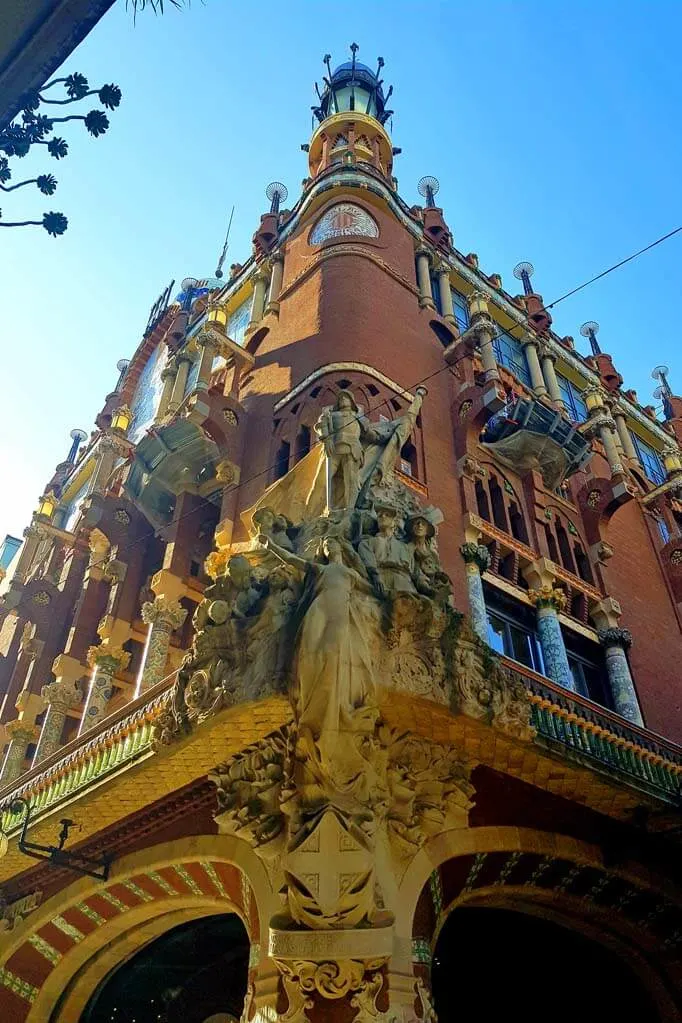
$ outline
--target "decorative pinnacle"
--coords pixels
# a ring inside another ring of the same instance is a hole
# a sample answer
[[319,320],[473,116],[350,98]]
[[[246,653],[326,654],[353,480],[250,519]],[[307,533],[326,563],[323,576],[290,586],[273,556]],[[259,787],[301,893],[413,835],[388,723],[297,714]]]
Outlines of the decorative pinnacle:
[[534,272],[534,266],[529,262],[520,262],[514,267],[513,272],[514,277],[522,281],[524,289],[524,293],[528,295],[533,293],[533,291],[530,280]]
[[654,396],[663,401],[664,413],[666,419],[671,419],[673,416],[673,412],[669,398],[672,396],[672,390],[667,379],[669,371],[669,366],[662,364],[655,367],[652,371],[652,378],[659,381],[659,385],[654,392]]
[[439,181],[436,177],[427,175],[422,177],[418,183],[418,191],[426,200],[427,204],[427,208],[432,208],[435,204],[435,196],[438,192],[440,187]]
[[72,440],[72,444],[67,459],[68,462],[74,463],[81,443],[86,439],[87,435],[85,431],[75,428],[70,431],[70,436]]
[[266,189],[266,196],[271,202],[270,212],[275,214],[279,212],[280,207],[280,203],[286,201],[288,194],[288,190],[284,184],[275,180],[269,184]]
[[592,353],[596,356],[602,354],[596,336],[599,330],[599,324],[595,321],[587,321],[580,327],[580,332],[582,336],[589,338]]
[[116,368],[119,374],[119,375],[115,389],[116,393],[120,390],[126,373],[130,363],[128,359],[119,359],[116,364]]

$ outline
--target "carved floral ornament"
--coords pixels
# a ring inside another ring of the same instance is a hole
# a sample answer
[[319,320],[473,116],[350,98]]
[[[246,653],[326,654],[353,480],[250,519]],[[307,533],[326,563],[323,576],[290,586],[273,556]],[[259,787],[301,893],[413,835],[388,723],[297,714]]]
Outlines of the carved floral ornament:
[[386,424],[367,423],[350,392],[342,392],[335,406],[323,410],[315,429],[323,444],[273,485],[244,517],[253,539],[240,555],[218,549],[206,561],[212,580],[193,616],[194,638],[154,732],[157,750],[232,704],[286,692],[291,704],[291,721],[209,772],[217,790],[219,832],[245,839],[261,859],[283,901],[282,913],[271,924],[271,955],[278,963],[289,1002],[284,1019],[303,1023],[311,997],[350,998],[358,1023],[377,1018],[375,998],[382,984],[381,963],[391,955],[393,877],[400,877],[431,835],[466,826],[474,794],[469,760],[453,745],[393,728],[382,718],[382,709],[395,689],[446,706],[455,714],[473,717],[519,741],[533,737],[526,687],[503,666],[452,605],[451,586],[439,560],[436,530],[442,516],[397,479],[393,470],[400,450],[413,430],[424,394],[418,393],[405,416]]

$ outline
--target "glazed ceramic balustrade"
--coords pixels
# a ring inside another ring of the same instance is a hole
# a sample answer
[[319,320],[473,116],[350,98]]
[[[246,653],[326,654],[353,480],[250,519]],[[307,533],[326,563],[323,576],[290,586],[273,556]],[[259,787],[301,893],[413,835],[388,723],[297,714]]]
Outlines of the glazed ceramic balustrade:
[[151,754],[153,725],[164,705],[166,693],[174,681],[174,676],[124,707],[116,714],[106,718],[96,730],[92,729],[85,740],[77,738],[34,769],[0,790],[0,806],[4,807],[0,819],[0,830],[6,834],[17,828],[22,814],[13,814],[8,807],[12,799],[20,797],[28,801],[34,814],[39,814],[80,793],[93,784],[101,781]]
[[523,677],[532,705],[532,722],[537,731],[536,741],[593,768],[616,776],[620,780],[669,802],[679,804],[682,781],[682,748],[575,693],[568,691],[513,661],[504,658],[505,664]]

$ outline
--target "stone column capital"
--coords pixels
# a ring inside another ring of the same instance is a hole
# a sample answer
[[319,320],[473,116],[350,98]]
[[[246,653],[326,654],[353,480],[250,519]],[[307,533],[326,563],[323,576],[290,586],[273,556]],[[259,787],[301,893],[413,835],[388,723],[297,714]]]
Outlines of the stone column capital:
[[37,740],[39,734],[39,730],[38,726],[29,724],[21,719],[16,719],[5,724],[6,732],[11,741],[15,741],[28,744]]
[[73,681],[68,679],[60,679],[56,681],[45,685],[41,688],[41,695],[48,705],[53,706],[65,712],[71,707],[80,702],[82,698],[82,694],[79,685]]
[[605,408],[595,410],[587,421],[583,425],[581,431],[587,439],[591,439],[600,434],[602,430],[608,430],[614,434],[616,431],[616,422]]
[[618,627],[619,620],[622,613],[622,609],[620,603],[614,598],[609,596],[602,599],[591,608],[590,615],[598,631]]
[[548,584],[535,589],[529,590],[529,597],[538,610],[545,609],[550,609],[556,612],[562,611],[566,604],[566,596],[563,590]]
[[187,616],[187,610],[181,606],[178,600],[164,596],[158,596],[155,600],[146,602],[142,605],[141,614],[143,621],[147,624],[165,627],[172,631],[176,630],[182,626]]
[[433,255],[430,250],[423,246],[421,246],[416,250],[415,254],[417,258],[425,256],[428,261],[430,265],[433,258]]
[[467,565],[475,565],[481,573],[485,571],[489,568],[491,559],[489,551],[484,545],[473,542],[466,542],[460,546],[460,553]]
[[57,678],[66,678],[74,682],[82,678],[87,672],[87,667],[82,664],[79,660],[67,654],[62,653],[55,658],[52,664],[52,671]]
[[520,343],[524,349],[527,347],[533,347],[539,351],[541,347],[541,342],[537,335],[527,332],[520,339]]
[[556,363],[558,357],[556,352],[555,352],[546,338],[538,337],[537,342],[540,358],[550,360],[553,364]]
[[632,636],[630,632],[627,628],[614,627],[598,630],[598,635],[600,643],[606,648],[617,646],[625,650],[629,649],[632,643]]
[[177,600],[185,594],[186,590],[185,584],[181,578],[167,569],[162,569],[153,575],[151,583],[151,587],[155,595]]
[[112,674],[119,670],[125,670],[130,662],[130,654],[121,647],[110,646],[106,643],[89,647],[87,654],[87,663],[91,666]]

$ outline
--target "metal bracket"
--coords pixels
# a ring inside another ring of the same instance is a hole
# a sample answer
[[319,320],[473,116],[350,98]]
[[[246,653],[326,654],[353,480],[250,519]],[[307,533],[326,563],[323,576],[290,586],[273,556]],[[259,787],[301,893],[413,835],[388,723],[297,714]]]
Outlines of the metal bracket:
[[75,822],[67,818],[60,819],[61,828],[56,846],[47,846],[28,841],[27,833],[31,818],[31,808],[27,800],[20,797],[12,801],[10,808],[12,812],[25,814],[18,844],[19,851],[28,856],[40,860],[45,860],[55,866],[63,868],[104,881],[108,880],[110,868],[114,857],[108,854],[97,860],[93,859],[77,852],[64,849],[69,833]]

